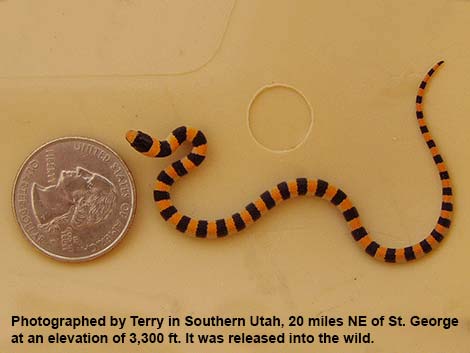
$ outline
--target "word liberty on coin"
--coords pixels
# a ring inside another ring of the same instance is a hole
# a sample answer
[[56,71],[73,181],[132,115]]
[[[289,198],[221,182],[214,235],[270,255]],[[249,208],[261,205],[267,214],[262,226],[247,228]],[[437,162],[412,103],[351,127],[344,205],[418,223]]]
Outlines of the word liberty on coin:
[[13,191],[13,206],[16,218],[27,239],[42,252],[56,259],[66,261],[83,261],[92,259],[105,253],[115,246],[124,236],[132,221],[135,209],[135,189],[133,179],[127,167],[117,154],[105,145],[94,140],[78,137],[71,137],[54,140],[42,146],[32,153],[23,164],[17,176]]

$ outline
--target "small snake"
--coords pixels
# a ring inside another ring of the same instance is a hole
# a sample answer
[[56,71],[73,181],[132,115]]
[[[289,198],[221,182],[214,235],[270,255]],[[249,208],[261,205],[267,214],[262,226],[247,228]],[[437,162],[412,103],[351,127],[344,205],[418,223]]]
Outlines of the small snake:
[[434,72],[442,65],[442,60],[430,69],[420,84],[416,100],[416,115],[420,130],[433,158],[438,170],[442,185],[442,204],[440,214],[436,224],[428,236],[414,245],[398,248],[385,247],[374,241],[363,225],[358,212],[345,192],[323,180],[317,179],[298,178],[294,180],[280,183],[275,187],[263,193],[254,201],[248,204],[245,208],[229,217],[215,220],[202,220],[192,218],[179,212],[172,202],[170,195],[171,187],[175,181],[192,171],[204,161],[207,149],[207,142],[205,136],[200,130],[186,126],[182,126],[176,129],[164,140],[158,140],[140,131],[127,131],[126,138],[133,148],[145,155],[151,157],[167,157],[176,151],[180,145],[187,141],[193,145],[191,152],[183,158],[171,164],[159,173],[154,188],[154,199],[162,217],[182,233],[202,238],[216,238],[239,232],[259,219],[269,210],[283,201],[299,196],[316,196],[331,202],[341,212],[347,223],[353,238],[366,253],[378,260],[393,263],[399,263],[406,262],[420,258],[434,249],[442,242],[451,224],[453,205],[452,186],[446,166],[440,153],[428,129],[424,118],[422,101],[426,86]]

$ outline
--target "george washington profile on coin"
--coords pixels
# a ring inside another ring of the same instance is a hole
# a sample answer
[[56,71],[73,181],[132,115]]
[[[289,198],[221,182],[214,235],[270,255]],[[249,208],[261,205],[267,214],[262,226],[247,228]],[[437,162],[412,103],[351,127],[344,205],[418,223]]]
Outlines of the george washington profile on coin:
[[50,233],[60,232],[69,227],[75,230],[86,230],[106,220],[112,212],[116,203],[117,195],[116,189],[112,182],[103,176],[79,166],[72,170],[65,170],[61,171],[56,184],[46,187],[34,182],[32,188],[32,202],[33,212],[38,222],[40,228]]

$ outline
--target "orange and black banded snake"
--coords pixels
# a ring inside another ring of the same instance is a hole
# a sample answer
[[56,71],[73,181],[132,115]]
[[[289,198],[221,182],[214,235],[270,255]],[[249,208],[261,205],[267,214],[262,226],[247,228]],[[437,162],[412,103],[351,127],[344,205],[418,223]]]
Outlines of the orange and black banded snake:
[[429,149],[438,170],[442,186],[442,202],[440,214],[436,224],[430,233],[421,241],[413,245],[400,248],[392,248],[383,246],[374,241],[363,225],[358,212],[345,192],[323,180],[302,178],[286,182],[282,182],[272,189],[263,193],[254,201],[248,204],[245,208],[229,217],[215,220],[202,220],[192,218],[179,212],[171,200],[170,191],[174,182],[187,174],[200,165],[205,159],[207,148],[207,142],[204,135],[200,130],[186,126],[182,126],[176,129],[164,140],[158,140],[140,131],[127,131],[126,138],[133,148],[145,155],[151,157],[167,157],[177,150],[180,145],[186,141],[192,144],[192,150],[187,156],[171,164],[158,174],[154,189],[154,199],[162,217],[182,233],[201,238],[217,238],[241,231],[256,221],[269,210],[283,201],[299,196],[316,196],[331,202],[341,212],[347,223],[353,238],[366,253],[378,260],[393,263],[401,263],[411,261],[422,257],[433,250],[442,242],[450,227],[453,209],[453,199],[451,183],[447,169],[442,157],[427,127],[423,112],[423,97],[426,86],[433,75],[443,62],[441,61],[430,69],[420,84],[416,100],[416,115],[421,133]]

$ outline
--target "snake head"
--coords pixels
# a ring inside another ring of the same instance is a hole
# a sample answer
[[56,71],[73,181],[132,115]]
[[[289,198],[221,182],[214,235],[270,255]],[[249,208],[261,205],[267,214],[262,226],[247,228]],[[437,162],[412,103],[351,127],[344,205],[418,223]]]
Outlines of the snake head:
[[130,130],[126,133],[126,139],[130,144],[133,148],[140,152],[144,153],[149,151],[151,148],[154,142],[152,137],[140,131]]

